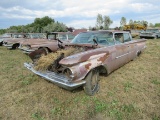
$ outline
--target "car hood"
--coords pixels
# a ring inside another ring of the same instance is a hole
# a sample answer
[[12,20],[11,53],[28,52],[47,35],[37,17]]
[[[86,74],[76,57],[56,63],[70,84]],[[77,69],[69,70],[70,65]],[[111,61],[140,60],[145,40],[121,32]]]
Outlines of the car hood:
[[30,48],[33,48],[46,47],[52,45],[57,44],[57,41],[44,41],[46,42],[42,42],[29,45],[32,47]]
[[48,39],[27,39],[20,44],[25,45],[33,45],[42,44],[50,42]]
[[91,49],[84,52],[82,52],[75,54],[69,56],[62,59],[59,63],[60,64],[67,66],[71,66],[76,64],[79,63],[89,60],[99,57],[99,61],[105,61],[103,60],[105,59],[100,57],[102,54],[104,55],[102,56],[110,54],[109,53],[109,51],[107,51],[102,48],[95,48],[97,49],[92,50],[94,49],[91,50]]

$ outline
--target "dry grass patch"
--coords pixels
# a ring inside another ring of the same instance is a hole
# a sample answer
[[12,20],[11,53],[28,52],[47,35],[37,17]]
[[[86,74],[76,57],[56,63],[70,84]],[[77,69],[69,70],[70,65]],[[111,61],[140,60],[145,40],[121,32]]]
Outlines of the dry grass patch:
[[37,70],[47,70],[50,65],[59,57],[62,55],[60,54],[64,54],[64,57],[71,55],[76,49],[71,47],[67,49],[62,49],[54,53],[51,53],[45,56],[43,55],[37,62],[35,68]]

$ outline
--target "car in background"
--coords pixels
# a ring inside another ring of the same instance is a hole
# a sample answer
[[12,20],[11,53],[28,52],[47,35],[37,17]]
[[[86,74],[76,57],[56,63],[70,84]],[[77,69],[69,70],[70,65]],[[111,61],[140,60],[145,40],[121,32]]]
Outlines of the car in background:
[[155,39],[160,38],[160,29],[154,28],[149,28],[151,29],[146,29],[146,30],[140,33],[140,38],[154,38]]
[[99,74],[103,73],[108,74],[134,59],[141,54],[146,47],[145,39],[141,39],[133,40],[130,33],[125,31],[105,30],[100,31],[91,31],[79,33],[71,42],[66,44],[64,43],[52,53],[45,56],[40,57],[38,61],[31,63],[24,63],[24,66],[31,71],[47,80],[51,81],[59,86],[68,90],[72,90],[78,87],[83,86],[84,90],[87,95],[93,95],[98,92],[99,88]]
[[6,39],[11,39],[12,38],[12,34],[14,33],[6,33],[0,36],[0,46],[4,45],[3,44],[3,41]]
[[63,42],[70,42],[75,36],[70,32],[50,32],[52,33],[48,33],[46,37],[48,39],[46,39],[42,41],[32,41],[30,40],[22,42],[19,48],[20,49],[24,52],[24,53],[29,54],[34,51],[37,50],[41,49],[45,50],[45,54],[49,54],[47,53],[54,51],[55,47],[56,45],[57,47],[57,43],[58,41]]
[[38,40],[42,39],[42,40],[46,38],[46,35],[43,33],[14,33],[12,36],[14,37],[10,39],[5,39],[3,42],[3,46],[5,46],[9,49],[14,49],[18,48],[23,41],[28,40],[35,41],[33,40]]

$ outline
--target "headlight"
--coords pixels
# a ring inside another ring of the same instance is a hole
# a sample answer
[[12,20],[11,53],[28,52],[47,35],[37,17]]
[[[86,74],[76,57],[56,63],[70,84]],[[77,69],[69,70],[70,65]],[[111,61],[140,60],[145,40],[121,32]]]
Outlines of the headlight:
[[72,81],[74,77],[73,73],[72,72],[69,68],[66,68],[63,72],[64,75],[69,78],[70,81]]

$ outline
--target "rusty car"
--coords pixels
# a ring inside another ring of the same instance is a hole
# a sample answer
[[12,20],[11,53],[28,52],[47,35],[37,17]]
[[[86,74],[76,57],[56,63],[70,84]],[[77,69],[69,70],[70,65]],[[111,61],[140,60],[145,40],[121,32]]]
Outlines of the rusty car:
[[3,46],[7,47],[9,49],[14,49],[18,48],[23,41],[27,40],[31,40],[32,41],[42,39],[42,40],[46,38],[46,35],[43,33],[15,33],[14,32],[13,37],[12,39],[5,39],[3,42]]
[[[24,65],[29,70],[47,80],[52,82],[57,85],[68,90],[72,90],[77,88],[83,86],[84,90],[86,94],[91,96],[98,92],[99,88],[99,76],[101,73],[108,74],[134,59],[142,53],[146,47],[146,39],[141,39],[133,40],[129,32],[124,31],[108,30],[103,30],[101,31],[90,31],[79,33],[70,43],[66,44],[61,43],[61,47],[57,48],[54,52],[49,54],[46,56],[42,56],[38,61],[30,63],[25,62]],[[51,58],[51,63],[49,63],[47,67],[45,66],[41,66],[40,61],[42,64],[50,58]],[[46,57],[50,55],[50,57]]]
[[27,41],[27,40],[21,43],[20,47],[18,48],[21,49],[24,53],[29,54],[34,51],[41,49],[45,50],[46,55],[47,54],[53,51],[54,51],[55,47],[55,43],[57,46],[57,41],[69,42],[76,36],[70,32],[49,32],[51,33],[47,33],[46,38],[47,36],[46,40],[40,41],[36,40],[38,41]]
[[13,33],[6,33],[0,36],[0,46],[4,45],[3,44],[3,41],[6,39],[12,39],[12,37]]

